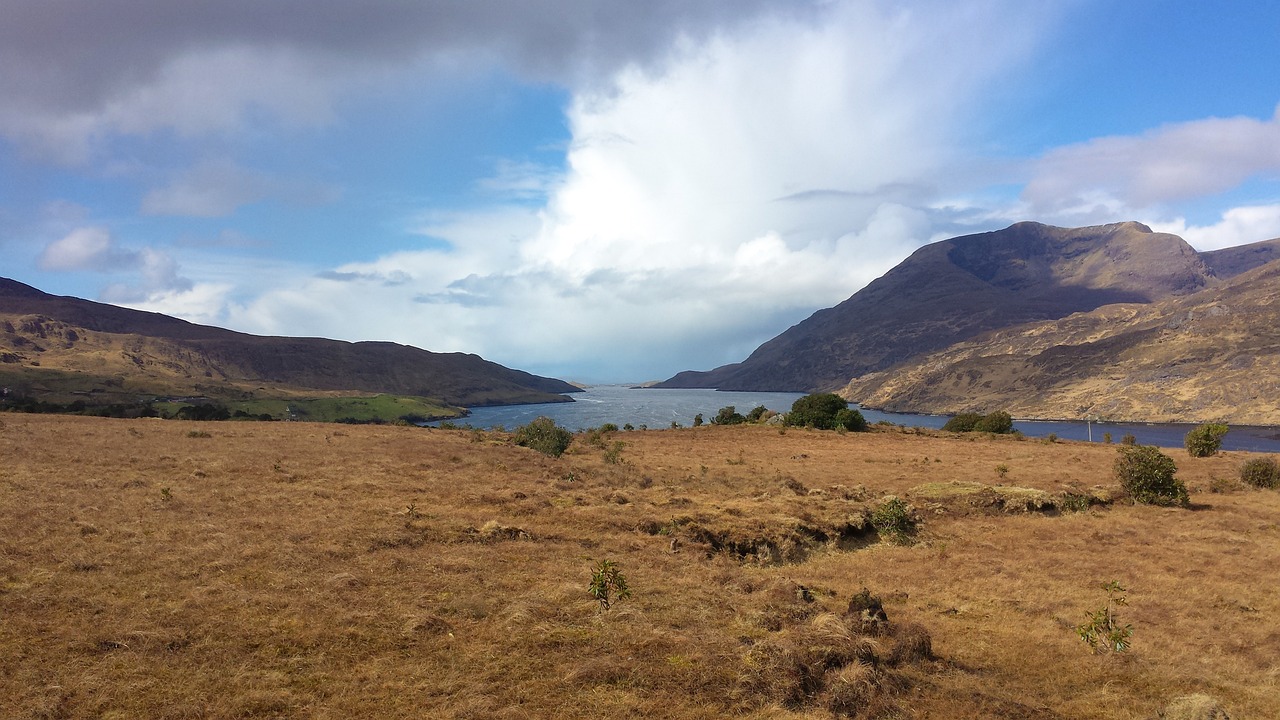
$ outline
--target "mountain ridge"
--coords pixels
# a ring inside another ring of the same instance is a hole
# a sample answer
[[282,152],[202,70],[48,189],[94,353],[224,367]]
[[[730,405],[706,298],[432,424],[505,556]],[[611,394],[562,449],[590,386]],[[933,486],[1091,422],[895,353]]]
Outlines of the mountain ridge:
[[124,387],[124,377],[139,395],[152,385],[159,395],[175,389],[198,395],[236,396],[261,392],[383,393],[430,398],[455,406],[571,401],[565,394],[581,391],[568,383],[505,367],[468,353],[439,353],[389,342],[350,342],[326,339],[260,336],[194,323],[158,313],[135,310],[72,297],[52,295],[15,280],[0,278],[0,370],[10,385],[39,383],[54,371],[82,374],[89,385]]
[[[1213,273],[1197,252],[1179,236],[1161,233],[1135,222],[1069,229],[1025,221],[997,231],[951,238],[918,248],[907,259],[836,306],[819,311],[765,343],[743,361],[704,372],[686,371],[654,386],[659,388],[694,387],[739,390],[819,391],[839,389],[854,377],[885,369],[924,352],[932,352],[992,330],[1033,321],[1050,320],[1120,302],[1149,302],[1163,297],[1193,292],[1212,282]],[[1248,264],[1248,257],[1222,256],[1223,264]]]

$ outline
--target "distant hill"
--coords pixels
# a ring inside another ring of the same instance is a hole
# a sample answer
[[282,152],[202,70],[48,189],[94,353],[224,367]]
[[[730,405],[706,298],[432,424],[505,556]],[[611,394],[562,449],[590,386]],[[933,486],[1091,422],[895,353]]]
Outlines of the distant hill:
[[761,346],[743,362],[706,372],[683,372],[656,387],[712,387],[729,390],[836,391],[869,407],[906,412],[943,413],[1005,409],[1020,417],[1063,418],[1097,417],[1111,420],[1188,422],[1211,420],[1280,425],[1280,261],[1280,238],[1199,254],[1179,237],[1130,223],[1071,229],[1022,222],[1003,230],[955,238],[922,247],[896,267],[837,306],[820,311]]
[[455,407],[569,401],[564,394],[580,391],[567,383],[502,366],[471,354],[434,352],[388,342],[346,342],[316,338],[263,337],[200,325],[156,313],[138,311],[70,297],[54,296],[16,281],[0,278],[0,384],[31,393],[62,397],[72,395],[110,401],[146,395],[205,396],[216,399],[327,394],[388,394],[429,398]]
[[1225,277],[1199,292],[1145,304],[1112,305],[1053,321],[1026,324],[992,332],[916,358],[884,371],[866,374],[851,381],[841,393],[870,407],[907,412],[954,412],[1003,408],[1020,417],[1075,418],[1180,422],[1223,420],[1241,424],[1280,425],[1280,265],[1271,259],[1280,241],[1269,241],[1202,255],[1207,264]]
[[[1068,230],[1024,221],[1003,230],[960,237],[927,245],[839,305],[819,311],[761,346],[744,361],[705,372],[683,372],[655,387],[716,388],[726,390],[787,391],[833,390],[845,386],[850,380],[1000,328],[1054,319],[1116,303],[1145,303],[1205,288],[1214,275],[1207,264],[1185,241],[1174,235],[1156,233],[1136,222]],[[1249,264],[1251,257],[1222,257],[1223,265]]]

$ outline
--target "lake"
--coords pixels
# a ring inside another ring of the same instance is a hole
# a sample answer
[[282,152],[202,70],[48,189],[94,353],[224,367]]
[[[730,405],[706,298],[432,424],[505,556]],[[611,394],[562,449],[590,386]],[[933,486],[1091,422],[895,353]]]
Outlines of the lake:
[[[759,404],[779,412],[788,410],[803,393],[748,392],[725,392],[713,390],[671,389],[645,389],[622,385],[599,385],[573,395],[575,402],[473,408],[469,416],[458,423],[485,429],[501,426],[511,430],[540,416],[551,417],[557,424],[572,430],[591,428],[610,423],[655,429],[668,429],[673,421],[688,428],[700,412],[708,423],[722,407],[732,405],[743,415]],[[1109,433],[1117,444],[1125,434],[1133,434],[1139,443],[1181,449],[1185,434],[1194,426],[1185,424],[1096,423],[1051,421],[1015,421],[1014,427],[1029,437],[1044,437],[1052,433],[1061,439],[1103,441],[1104,433]],[[1280,452],[1280,427],[1233,426],[1223,441],[1223,449]],[[884,421],[911,427],[942,428],[949,416],[890,413],[862,409],[862,413],[870,423]]]

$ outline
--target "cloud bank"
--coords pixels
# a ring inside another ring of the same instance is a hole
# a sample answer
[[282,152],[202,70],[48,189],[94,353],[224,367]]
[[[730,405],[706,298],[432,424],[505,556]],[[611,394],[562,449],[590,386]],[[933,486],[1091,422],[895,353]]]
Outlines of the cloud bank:
[[[438,351],[473,351],[508,365],[579,380],[644,380],[740,360],[761,343],[816,310],[839,302],[926,242],[1031,219],[1071,226],[1134,219],[1183,235],[1201,250],[1280,235],[1280,198],[1264,193],[1230,204],[1213,220],[1184,218],[1183,203],[1280,178],[1280,116],[1202,118],[1104,138],[1076,138],[1031,157],[999,156],[992,117],[1033,81],[1023,74],[1075,2],[824,0],[585,1],[581,0],[434,2],[295,0],[267,3],[233,0],[191,8],[160,0],[49,3],[45,0],[11,0],[0,25],[0,136],[30,156],[141,185],[130,218],[113,223],[88,210],[45,234],[33,263],[44,272],[104,274],[101,298],[250,332],[399,341]],[[329,150],[306,137],[362,138],[359,123],[405,99],[463,94],[495,75],[523,88],[555,87],[569,141],[553,163],[537,153],[477,159],[494,172],[447,198],[374,198],[380,227],[351,226],[340,240],[360,261],[327,266],[306,255],[270,258],[271,232],[296,232],[303,254],[311,238],[285,223],[245,227],[239,221],[274,208],[340,207],[357,190],[290,176],[287,162],[255,164],[250,159],[288,141],[318,156]],[[155,139],[175,155],[158,161],[143,152]],[[388,226],[419,241],[382,244]],[[319,130],[351,124],[347,135]]]

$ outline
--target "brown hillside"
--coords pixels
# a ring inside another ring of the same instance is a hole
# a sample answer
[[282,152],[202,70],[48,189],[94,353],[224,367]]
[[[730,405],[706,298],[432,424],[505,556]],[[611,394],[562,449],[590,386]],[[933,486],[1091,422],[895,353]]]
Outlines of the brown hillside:
[[[1149,720],[1179,696],[1212,695],[1233,718],[1280,718],[1280,491],[1246,490],[1233,481],[1247,453],[1175,459],[1193,500],[1191,510],[1112,503],[1114,446],[888,432],[846,434],[740,426],[580,436],[558,460],[510,444],[506,434],[303,423],[197,423],[0,414],[0,714],[7,718],[498,718],[725,718],[816,720],[838,717],[921,719]],[[1132,650],[1120,655],[1093,655],[1073,629],[1107,602],[1101,584],[1115,580],[1128,589],[1116,620],[1132,626]],[[923,523],[913,545],[885,543],[865,522],[890,494],[905,499]],[[600,560],[616,562],[633,594],[602,610],[586,590]],[[885,618],[854,602],[864,588],[881,599]]]
[[[853,380],[842,393],[868,406],[901,411],[950,412],[1003,408],[1018,416],[1073,419],[1087,416],[1130,421],[1197,421],[1220,420],[1245,424],[1280,424],[1280,410],[1275,401],[1280,395],[1280,262],[1268,262],[1197,293],[1144,305],[1113,305],[1061,319],[1000,330]],[[1227,275],[1271,254],[1274,241],[1224,254],[1208,254],[1208,261]]]
[[956,238],[923,246],[902,263],[837,306],[820,311],[761,346],[743,362],[703,373],[686,371],[662,383],[658,387],[714,387],[727,390],[828,390],[843,387],[849,379],[887,368],[914,357],[1000,328],[1063,317],[1114,303],[1144,303],[1196,291],[1212,281],[1211,273],[1195,251],[1178,236],[1156,233],[1136,222],[1068,230],[1034,223],[1020,223],[1003,230]]
[[387,342],[345,342],[316,338],[261,337],[195,324],[155,313],[143,312],[67,297],[53,296],[17,282],[0,278],[0,372],[8,383],[36,388],[54,371],[81,373],[91,387],[128,387],[131,393],[233,396],[265,387],[301,391],[382,393],[427,397],[458,406],[567,401],[562,394],[578,391],[568,383],[507,368],[470,354],[433,352]]

